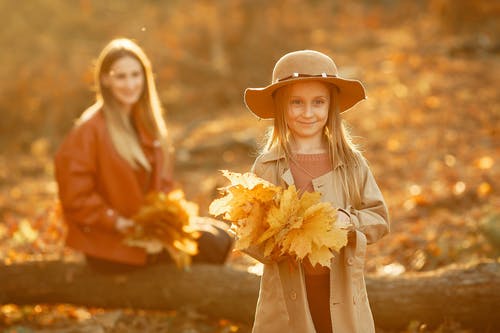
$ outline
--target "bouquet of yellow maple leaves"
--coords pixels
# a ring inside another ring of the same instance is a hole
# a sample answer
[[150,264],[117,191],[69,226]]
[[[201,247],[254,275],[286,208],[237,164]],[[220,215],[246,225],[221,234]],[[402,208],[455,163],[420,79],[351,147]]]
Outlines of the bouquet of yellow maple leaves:
[[210,213],[216,216],[223,215],[224,219],[231,222],[231,229],[236,235],[235,249],[244,250],[256,245],[263,248],[264,256],[273,256],[288,255],[300,261],[307,257],[313,266],[319,264],[326,267],[330,266],[330,260],[334,255],[332,251],[338,251],[347,244],[347,225],[339,225],[337,221],[337,211],[329,202],[320,202],[321,194],[317,192],[306,192],[299,194],[294,185],[284,189],[264,180],[251,173],[240,174],[223,170],[223,175],[231,181],[231,185],[222,189],[225,196],[213,201],[209,207]]
[[154,192],[149,194],[146,198],[145,203],[132,218],[135,223],[134,227],[129,230],[125,238],[125,243],[131,246],[136,246],[144,248],[149,253],[157,253],[165,249],[177,265],[184,268],[190,265],[192,256],[198,253],[197,240],[199,233],[193,227],[191,220],[193,217],[197,216],[198,208],[196,204],[185,200],[183,191],[179,189],[166,194],[162,192]]

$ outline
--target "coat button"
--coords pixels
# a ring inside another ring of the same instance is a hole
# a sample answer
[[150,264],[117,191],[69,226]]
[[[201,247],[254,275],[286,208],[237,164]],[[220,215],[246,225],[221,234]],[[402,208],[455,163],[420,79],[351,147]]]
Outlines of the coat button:
[[106,213],[108,217],[109,216],[110,217],[114,215],[114,211],[111,209],[107,209]]
[[297,298],[297,293],[295,291],[291,291],[290,294],[290,298],[295,301]]
[[356,303],[356,299],[354,295],[353,297],[353,303],[355,306]]
[[354,260],[352,259],[354,258],[350,257],[347,259],[347,264],[351,266],[352,265],[353,265]]
[[159,140],[154,140],[153,142],[153,146],[158,148],[159,146],[160,148],[161,144]]

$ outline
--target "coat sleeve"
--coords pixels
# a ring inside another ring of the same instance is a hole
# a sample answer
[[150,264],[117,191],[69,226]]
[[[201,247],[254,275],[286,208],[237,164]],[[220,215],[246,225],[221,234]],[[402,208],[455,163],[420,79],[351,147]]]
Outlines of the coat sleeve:
[[59,193],[59,197],[63,210],[66,219],[83,226],[93,226],[98,225],[107,229],[115,229],[115,224],[117,217],[116,212],[106,203],[98,192],[96,188],[97,151],[95,145],[98,144],[97,139],[94,135],[82,135],[84,130],[91,130],[88,128],[76,128],[70,133],[61,146],[56,154],[54,162],[55,166],[55,175],[58,186]]
[[368,243],[374,243],[389,232],[389,219],[388,210],[380,190],[368,165],[363,160],[361,167],[362,168],[360,185],[361,187],[361,203],[359,208],[356,208],[350,205],[346,209],[349,214],[354,227],[365,235]]

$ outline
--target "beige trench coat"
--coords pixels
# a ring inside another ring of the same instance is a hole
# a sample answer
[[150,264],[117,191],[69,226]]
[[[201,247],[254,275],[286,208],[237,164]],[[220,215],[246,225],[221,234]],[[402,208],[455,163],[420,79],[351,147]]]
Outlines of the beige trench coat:
[[[367,243],[373,243],[389,232],[388,212],[381,193],[367,164],[362,163],[362,207],[358,210],[349,205],[340,186],[330,186],[330,184],[340,184],[339,165],[332,171],[312,180],[314,190],[322,193],[322,200],[332,202],[335,207],[342,208],[347,211],[356,230],[348,245],[331,261],[330,286],[330,311],[334,333],[366,333],[375,332],[374,323],[367,296],[364,275],[364,262]],[[260,248],[251,248],[246,252],[264,264],[264,270],[261,282],[253,333],[314,333],[315,329],[309,310],[304,279],[304,273],[301,265],[295,265],[286,259],[276,263],[263,256]],[[257,158],[252,170],[256,175],[280,186],[287,186],[293,184],[293,177],[284,157],[274,149]]]

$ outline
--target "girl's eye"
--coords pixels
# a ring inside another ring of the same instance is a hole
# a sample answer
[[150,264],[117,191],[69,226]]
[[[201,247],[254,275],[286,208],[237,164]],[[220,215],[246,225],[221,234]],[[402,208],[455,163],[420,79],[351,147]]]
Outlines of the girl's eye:
[[298,99],[292,99],[290,102],[290,104],[295,105],[301,105],[302,103],[302,101]]
[[133,72],[132,75],[132,77],[137,78],[141,76],[141,72],[137,71],[138,72]]
[[325,102],[325,101],[321,99],[316,99],[318,100],[314,100],[313,103],[315,105],[319,106],[324,104]]

